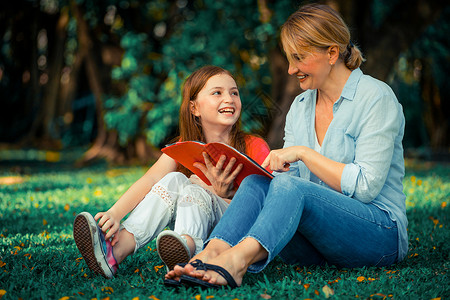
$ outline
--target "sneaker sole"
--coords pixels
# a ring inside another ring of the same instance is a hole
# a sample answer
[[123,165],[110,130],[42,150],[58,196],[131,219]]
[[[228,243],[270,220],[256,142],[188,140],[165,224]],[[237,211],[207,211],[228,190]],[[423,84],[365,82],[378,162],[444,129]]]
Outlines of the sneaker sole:
[[107,262],[101,262],[97,261],[97,256],[104,256],[101,248],[100,241],[95,241],[94,236],[98,235],[98,228],[94,220],[91,215],[81,213],[76,217],[74,221],[73,234],[76,245],[88,266],[94,273],[99,274],[106,278],[113,278],[113,273],[109,270],[109,266],[105,265]]
[[190,258],[189,252],[184,246],[176,237],[169,235],[164,235],[159,238],[157,245],[157,250],[159,255],[161,259],[169,270],[173,270],[174,266],[181,263],[188,263]]

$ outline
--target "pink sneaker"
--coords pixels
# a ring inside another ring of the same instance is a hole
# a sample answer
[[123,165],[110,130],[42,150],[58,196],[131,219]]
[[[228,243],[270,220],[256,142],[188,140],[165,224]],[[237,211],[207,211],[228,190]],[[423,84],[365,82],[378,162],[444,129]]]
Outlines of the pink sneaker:
[[73,228],[73,234],[76,245],[88,266],[94,273],[99,274],[107,278],[112,278],[117,271],[118,265],[113,253],[113,249],[109,240],[106,241],[103,233],[90,213],[82,212],[75,217]]

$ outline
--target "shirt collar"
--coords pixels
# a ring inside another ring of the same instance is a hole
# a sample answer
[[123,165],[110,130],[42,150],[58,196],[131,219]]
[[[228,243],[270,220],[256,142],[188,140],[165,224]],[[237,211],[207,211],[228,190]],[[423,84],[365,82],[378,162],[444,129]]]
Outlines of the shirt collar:
[[359,81],[363,74],[359,67],[358,69],[353,70],[350,75],[342,91],[341,96],[342,97],[352,101],[354,98],[357,88]]
[[[352,101],[354,98],[359,81],[363,74],[359,67],[358,69],[353,70],[350,75],[342,91],[341,96],[342,97]],[[316,93],[316,90],[307,90],[298,97],[298,101],[301,102],[305,99],[307,98],[311,98],[315,97]]]

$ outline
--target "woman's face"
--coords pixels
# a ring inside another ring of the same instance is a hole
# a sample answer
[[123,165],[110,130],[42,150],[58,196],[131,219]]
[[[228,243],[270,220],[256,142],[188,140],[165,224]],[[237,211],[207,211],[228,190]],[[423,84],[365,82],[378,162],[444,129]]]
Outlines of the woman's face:
[[236,83],[233,78],[226,74],[219,74],[209,78],[205,85],[198,94],[197,99],[191,102],[191,112],[200,119],[203,128],[204,127],[210,128],[209,126],[217,127],[218,126],[232,127],[238,120],[241,112],[241,102],[238,89]]
[[310,52],[287,54],[291,56],[288,72],[291,75],[296,76],[299,82],[300,86],[303,90],[312,89],[318,89],[322,88],[331,70],[330,57],[327,50],[319,50],[321,49]]

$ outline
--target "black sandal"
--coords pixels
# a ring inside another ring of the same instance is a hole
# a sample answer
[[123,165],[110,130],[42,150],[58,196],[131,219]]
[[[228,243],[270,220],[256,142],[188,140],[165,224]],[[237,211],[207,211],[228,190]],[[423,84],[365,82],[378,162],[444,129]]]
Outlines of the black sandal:
[[206,289],[210,288],[215,289],[219,289],[227,286],[233,289],[238,287],[234,279],[227,270],[220,266],[206,263],[204,263],[198,259],[190,263],[193,266],[197,269],[207,271],[209,270],[217,272],[220,275],[226,280],[228,284],[226,286],[222,285],[212,284],[197,278],[186,275],[181,275],[180,279],[181,283],[191,287],[201,287],[202,289]]

